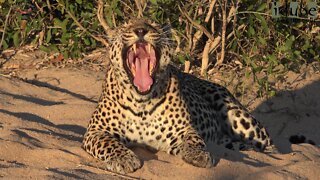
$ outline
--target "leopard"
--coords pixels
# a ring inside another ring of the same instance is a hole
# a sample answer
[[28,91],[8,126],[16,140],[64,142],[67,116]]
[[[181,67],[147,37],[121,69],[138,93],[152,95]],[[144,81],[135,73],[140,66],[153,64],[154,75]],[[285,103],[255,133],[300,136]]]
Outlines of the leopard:
[[225,87],[181,71],[173,63],[175,52],[171,29],[166,25],[162,25],[145,18],[137,18],[117,27],[109,38],[110,43],[108,56],[110,61],[103,88],[98,104],[89,122],[83,141],[83,149],[92,156],[102,162],[106,170],[122,174],[131,173],[142,167],[143,163],[130,147],[137,145],[141,145],[179,157],[185,162],[194,166],[202,168],[209,168],[215,166],[218,161],[214,153],[210,153],[208,144],[211,143],[223,146],[227,148],[240,150],[251,149],[261,152],[272,145],[272,141],[265,127],[258,121],[249,112]]

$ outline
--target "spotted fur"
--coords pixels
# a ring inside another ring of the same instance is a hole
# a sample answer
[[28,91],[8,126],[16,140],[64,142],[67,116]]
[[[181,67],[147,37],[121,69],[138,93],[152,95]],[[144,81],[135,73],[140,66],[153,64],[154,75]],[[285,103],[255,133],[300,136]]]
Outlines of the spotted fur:
[[[133,172],[143,165],[133,151],[128,148],[131,144],[142,144],[180,157],[186,162],[199,167],[212,167],[215,162],[214,155],[209,153],[206,144],[211,143],[222,144],[233,150],[235,144],[240,143],[240,149],[251,148],[261,151],[272,144],[269,136],[265,128],[230,94],[227,89],[217,84],[212,83],[181,72],[169,63],[173,52],[168,31],[163,29],[158,25],[140,19],[129,23],[119,28],[112,40],[109,54],[111,62],[110,68],[107,73],[100,101],[89,123],[83,142],[83,148],[91,155],[105,162],[106,169],[120,173],[126,173]],[[142,28],[147,32],[144,36],[144,40],[153,45],[158,53],[158,64],[151,90],[146,94],[139,93],[135,88],[124,66],[123,51],[137,41],[136,28]]]

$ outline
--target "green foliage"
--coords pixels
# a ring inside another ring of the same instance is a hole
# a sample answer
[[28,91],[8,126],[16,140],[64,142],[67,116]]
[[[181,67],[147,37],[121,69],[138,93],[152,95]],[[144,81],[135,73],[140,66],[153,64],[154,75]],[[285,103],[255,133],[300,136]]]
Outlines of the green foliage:
[[58,1],[54,0],[45,1],[39,0],[32,1],[16,0],[15,2],[11,1],[8,1],[1,3],[0,23],[3,29],[5,17],[8,13],[9,7],[12,6],[12,11],[7,26],[6,35],[3,42],[3,48],[5,49],[13,46],[18,47],[25,44],[38,44],[41,32],[44,34],[44,38],[39,41],[42,41],[41,49],[49,53],[56,52],[63,54],[65,58],[71,57],[74,58],[80,57],[82,53],[89,51],[97,47],[97,41],[91,37],[85,32],[79,29],[77,25],[66,11],[67,10],[71,12],[85,27],[89,29],[91,28],[97,31],[101,30],[96,17],[94,2],[89,0],[77,0],[73,1],[63,0]]
[[[240,4],[239,11],[239,22],[238,26],[245,23],[246,27],[240,32],[236,32],[236,37],[230,43],[230,50],[237,52],[242,58],[245,65],[249,66],[253,70],[248,74],[252,73],[261,87],[260,91],[260,95],[274,95],[274,92],[269,82],[269,76],[280,72],[274,72],[275,68],[280,65],[285,67],[284,71],[299,71],[300,64],[316,61],[320,61],[319,53],[320,51],[320,45],[319,30],[311,31],[319,27],[319,19],[317,22],[306,19],[293,19],[287,18],[273,19],[270,15],[271,13],[266,2],[261,0],[253,2],[254,1],[246,0]],[[259,78],[255,74],[263,72],[264,76]],[[242,12],[249,12],[249,13],[240,14]],[[253,4],[249,6],[248,4]]]
[[[260,86],[260,95],[275,95],[269,80],[270,75],[274,75],[277,66],[283,66],[285,71],[298,71],[301,64],[320,60],[319,54],[320,48],[320,35],[319,30],[313,30],[319,26],[319,21],[313,22],[309,20],[284,18],[273,19],[267,2],[262,0],[254,1],[249,0],[237,1],[228,1],[228,7],[239,2],[236,16],[236,22],[233,18],[227,28],[227,35],[232,34],[226,42],[226,60],[231,60],[237,57],[246,66],[252,70],[247,72],[246,76],[252,75]],[[40,49],[49,53],[57,52],[63,54],[65,58],[78,58],[84,53],[92,50],[102,45],[89,35],[88,32],[99,36],[103,31],[96,16],[96,2],[89,0],[36,0],[32,1],[18,0],[0,0],[0,30],[4,29],[6,16],[11,6],[12,8],[6,28],[6,32],[2,45],[2,49],[21,46],[29,43],[37,45],[41,42]],[[177,35],[181,40],[180,51],[177,55],[177,62],[181,63],[193,59],[201,61],[201,53],[208,38],[204,35],[200,38],[195,47],[190,46],[190,41],[199,29],[193,26],[185,16],[180,13],[179,7],[186,11],[186,14],[192,18],[194,22],[212,32],[211,27],[221,27],[221,12],[218,7],[219,2],[214,9],[213,16],[215,20],[214,26],[211,21],[204,22],[210,4],[209,0],[182,1],[178,0],[146,0],[148,6],[143,9],[143,15],[161,23],[170,22],[172,27],[177,31]],[[135,1],[107,0],[104,9],[104,15],[107,23],[110,27],[114,27],[133,17],[137,17],[138,11]],[[89,31],[83,31],[73,19],[75,19]],[[221,50],[218,46],[212,53],[216,54]],[[215,36],[220,33],[215,31]],[[1,37],[3,31],[0,31]]]

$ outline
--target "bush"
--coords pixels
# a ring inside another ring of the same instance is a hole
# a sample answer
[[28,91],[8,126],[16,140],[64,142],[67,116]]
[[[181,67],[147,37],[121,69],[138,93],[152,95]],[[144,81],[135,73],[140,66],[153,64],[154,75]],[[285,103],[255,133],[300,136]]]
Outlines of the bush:
[[[206,73],[209,65],[219,66],[237,59],[245,66],[251,69],[246,75],[253,75],[261,86],[263,91],[269,91],[268,80],[269,75],[274,73],[275,67],[281,65],[287,70],[298,71],[301,64],[320,60],[319,53],[320,47],[319,18],[312,21],[303,16],[297,19],[285,18],[276,19],[271,17],[271,1],[231,0],[226,1],[216,0],[196,0],[192,1],[170,0],[107,0],[104,7],[104,16],[109,27],[115,27],[133,16],[143,15],[161,23],[170,23],[174,30],[174,36],[179,45],[176,51],[178,63],[189,61],[202,69],[202,76]],[[103,30],[96,17],[97,3],[87,0],[35,0],[29,1],[19,0],[0,1],[0,33],[2,37],[6,31],[2,44],[2,49],[32,44],[49,53],[56,52],[63,54],[65,58],[79,58],[82,54],[104,45],[94,37],[103,37]],[[263,71],[265,77],[259,78],[255,75]]]

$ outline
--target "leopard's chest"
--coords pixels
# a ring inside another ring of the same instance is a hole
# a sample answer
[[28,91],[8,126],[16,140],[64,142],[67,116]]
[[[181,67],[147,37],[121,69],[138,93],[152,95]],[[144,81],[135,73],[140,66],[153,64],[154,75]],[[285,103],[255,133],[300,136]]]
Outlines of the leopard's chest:
[[[119,109],[120,114],[113,114],[113,116],[120,118],[111,118],[107,126],[111,125],[110,132],[112,134],[117,133],[125,143],[132,143],[144,144],[159,150],[168,148],[170,144],[178,134],[182,135],[191,125],[189,121],[189,116],[183,108],[176,108],[169,106],[169,98],[165,98],[165,100],[161,103],[156,104],[156,106],[152,106],[151,108],[147,106],[143,111],[135,111],[129,107],[124,107],[118,104],[114,109]],[[115,111],[116,113],[119,111]]]

